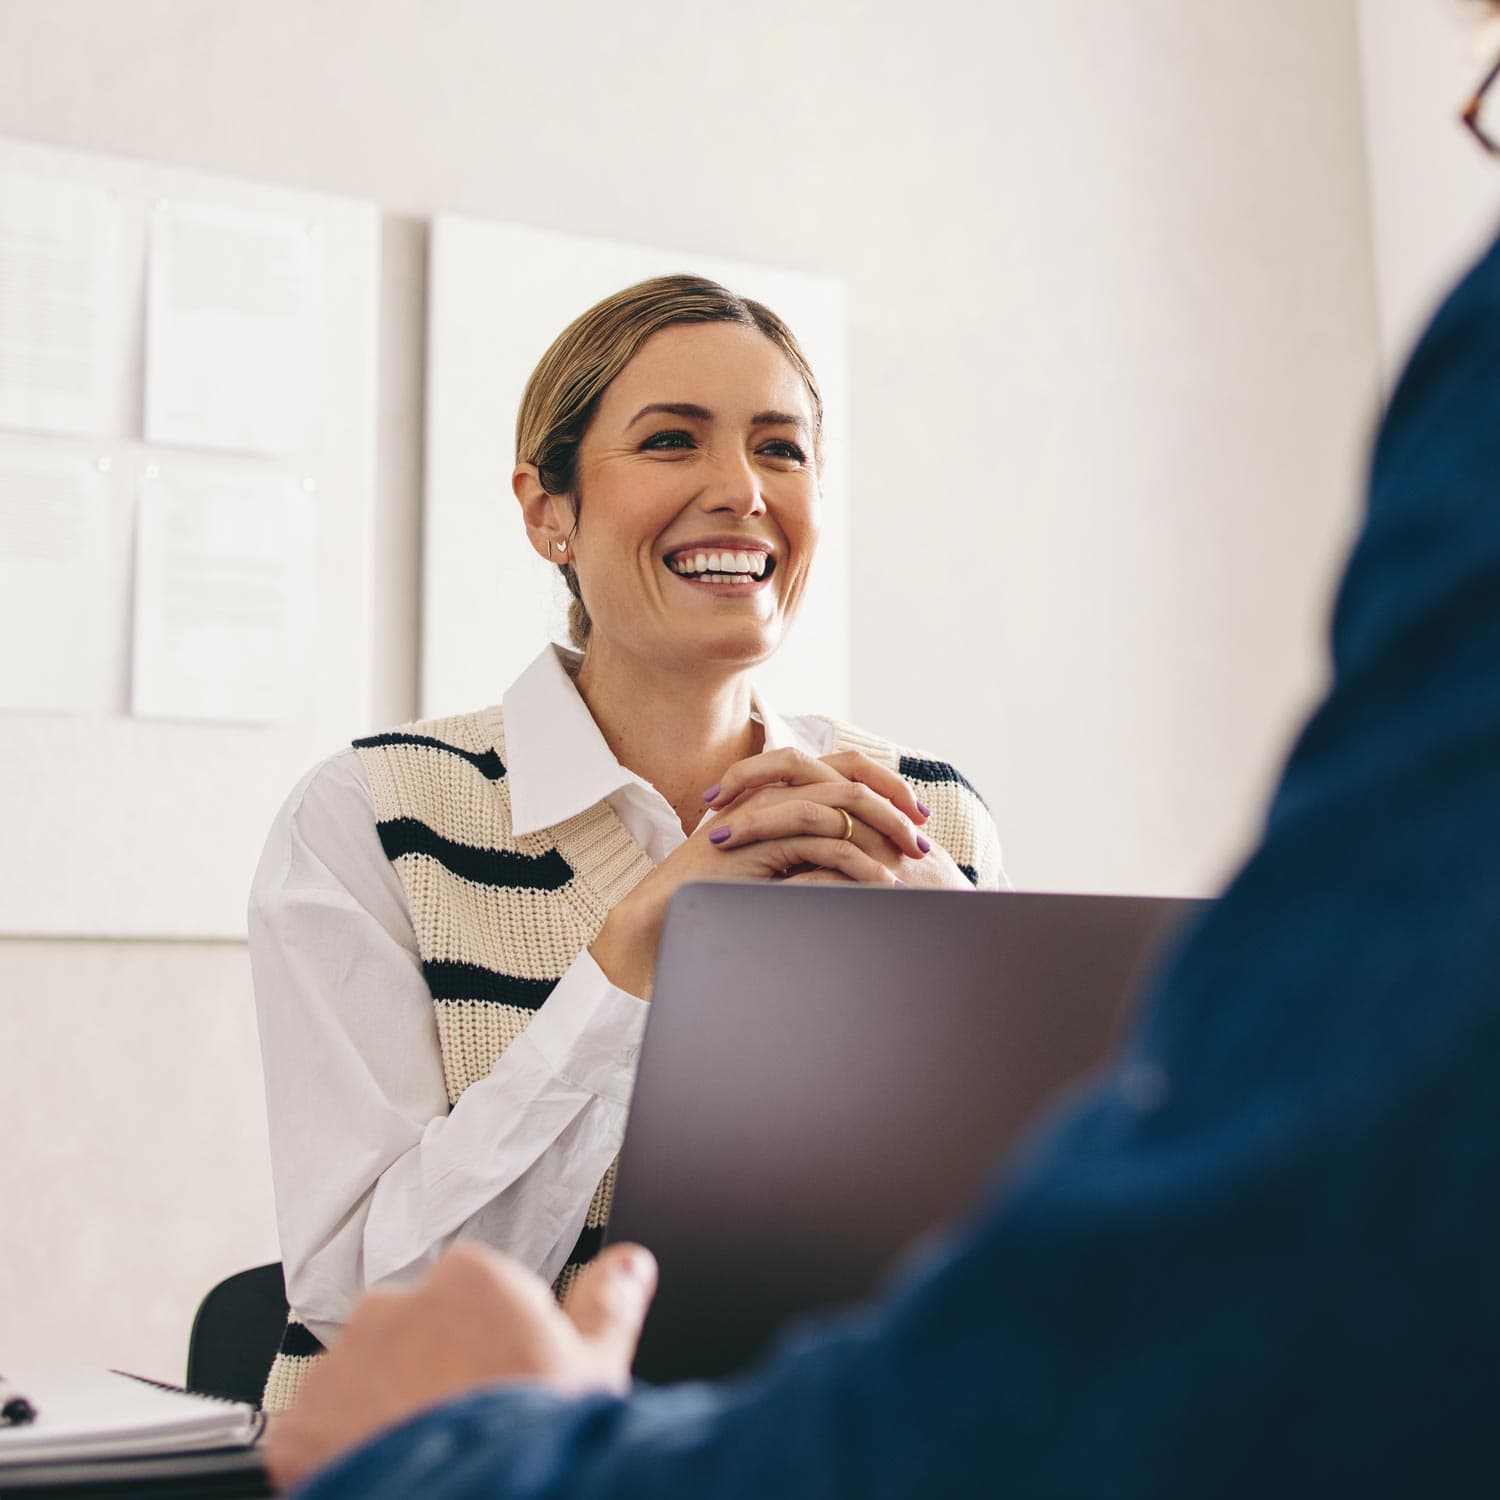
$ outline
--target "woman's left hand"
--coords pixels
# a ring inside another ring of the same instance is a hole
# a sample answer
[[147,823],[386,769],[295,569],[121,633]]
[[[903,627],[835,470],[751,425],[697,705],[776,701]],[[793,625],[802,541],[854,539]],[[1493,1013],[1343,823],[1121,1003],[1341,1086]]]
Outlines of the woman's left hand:
[[[884,798],[920,829],[931,812],[919,801],[910,785],[893,770],[854,750],[817,758],[792,749],[765,752],[732,765],[707,804],[731,830],[731,836],[718,847],[727,850],[755,834],[751,828],[735,829],[734,808],[756,794],[780,787],[793,797],[800,789],[835,783],[856,783],[869,794]],[[891,839],[857,816],[851,816],[851,842],[893,873],[904,886],[969,890],[973,887],[944,848],[919,835],[929,849],[918,858],[911,857]],[[847,877],[825,869],[810,869],[789,874],[787,880],[809,883],[847,883]]]

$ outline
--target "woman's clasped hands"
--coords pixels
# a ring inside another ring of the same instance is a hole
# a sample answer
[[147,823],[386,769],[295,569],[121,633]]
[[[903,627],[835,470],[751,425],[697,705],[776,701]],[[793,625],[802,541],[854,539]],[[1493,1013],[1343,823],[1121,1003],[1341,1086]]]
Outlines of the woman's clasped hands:
[[777,749],[733,764],[716,786],[704,790],[705,817],[689,838],[614,908],[590,951],[614,985],[648,999],[661,927],[670,898],[680,886],[696,881],[755,880],[968,889],[969,884],[948,853],[920,830],[930,814],[901,775],[858,752],[847,751],[819,758],[794,749]]

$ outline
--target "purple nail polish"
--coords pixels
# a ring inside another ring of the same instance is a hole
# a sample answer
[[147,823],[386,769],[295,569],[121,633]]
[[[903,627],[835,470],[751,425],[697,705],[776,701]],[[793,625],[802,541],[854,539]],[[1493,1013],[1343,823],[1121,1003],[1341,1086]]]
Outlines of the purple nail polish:
[[933,847],[931,841],[921,834],[917,834],[916,841],[919,848],[923,854],[930,852]]
[[931,809],[919,800],[916,800],[916,806],[920,814],[925,818],[929,817],[931,813]]
[[718,796],[721,789],[721,784],[717,784],[702,792],[702,799],[706,802],[713,802]]
[[732,831],[729,826],[725,825],[713,829],[709,835],[709,841],[717,845],[722,844],[730,838]]
[[906,883],[897,877],[893,877],[893,886],[901,888],[907,888]]

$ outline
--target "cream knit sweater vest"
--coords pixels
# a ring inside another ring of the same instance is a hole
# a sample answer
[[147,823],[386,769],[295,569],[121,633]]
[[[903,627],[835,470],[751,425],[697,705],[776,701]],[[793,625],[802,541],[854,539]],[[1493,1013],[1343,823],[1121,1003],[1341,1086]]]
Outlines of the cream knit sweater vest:
[[[486,1076],[581,951],[593,941],[613,906],[655,867],[606,802],[599,802],[569,820],[532,834],[512,835],[502,714],[498,709],[421,723],[354,743],[371,786],[379,836],[402,881],[435,1014],[450,1107],[472,1083]],[[932,811],[925,828],[976,885],[993,886],[1001,879],[998,837],[984,805],[968,782],[946,763],[911,754],[830,719],[834,751],[857,750],[901,772]],[[269,1411],[287,1407],[322,1347],[294,1311],[267,1383],[263,1404]],[[613,1195],[613,1165],[596,1188],[579,1237],[554,1288],[559,1296],[601,1243]]]

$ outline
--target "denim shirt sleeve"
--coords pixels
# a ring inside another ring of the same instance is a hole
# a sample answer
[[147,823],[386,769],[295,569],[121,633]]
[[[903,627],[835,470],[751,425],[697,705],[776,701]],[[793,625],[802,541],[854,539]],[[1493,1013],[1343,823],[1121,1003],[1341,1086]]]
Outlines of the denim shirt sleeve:
[[496,1389],[440,1406],[331,1466],[303,1491],[307,1496],[550,1497],[1059,1496],[1479,1494],[1500,1472],[1500,1426],[1491,1409],[1500,1322],[1500,826],[1500,252],[1492,251],[1441,311],[1400,384],[1376,449],[1368,516],[1339,597],[1333,629],[1334,685],[1293,750],[1258,849],[1166,969],[1117,1070],[1038,1131],[977,1216],[894,1285],[878,1308],[800,1333],[754,1375],[737,1383],[568,1402],[529,1388]]

